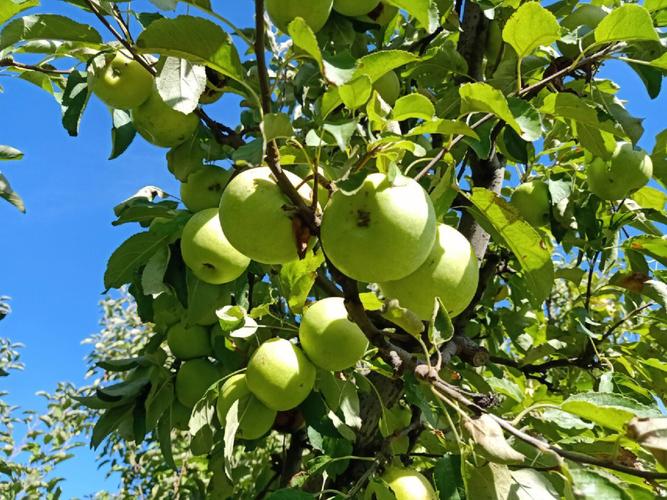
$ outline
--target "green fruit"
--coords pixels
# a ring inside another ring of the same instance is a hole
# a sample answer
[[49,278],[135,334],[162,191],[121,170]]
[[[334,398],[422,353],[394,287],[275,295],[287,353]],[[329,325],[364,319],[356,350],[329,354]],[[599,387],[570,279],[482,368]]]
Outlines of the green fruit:
[[536,227],[541,227],[547,225],[550,220],[550,198],[548,186],[544,181],[533,180],[522,184],[517,187],[512,194],[511,199],[511,204],[518,210],[521,215],[527,222]]
[[349,195],[339,191],[333,194],[324,213],[321,228],[321,241],[327,256],[339,270],[353,279],[366,282],[379,282],[401,279],[416,271],[424,262],[433,246],[436,234],[436,220],[433,206],[428,195],[416,181],[399,175],[392,184],[384,174],[374,173],[367,177],[360,188],[353,194]]
[[239,421],[238,436],[243,439],[253,440],[257,439],[265,434],[272,428],[277,412],[268,408],[249,392],[246,382],[246,377],[243,373],[230,377],[223,385],[216,406],[218,419],[224,428],[227,414],[235,401],[239,401],[238,413]]
[[304,401],[313,388],[316,374],[316,370],[300,349],[287,340],[279,338],[274,338],[263,343],[253,354],[248,364],[246,374],[246,383],[251,392],[262,402],[271,409],[278,411],[286,411],[294,408]]
[[643,150],[635,150],[630,143],[619,142],[610,162],[596,157],[587,167],[587,175],[589,190],[603,200],[619,200],[625,198],[648,183],[653,174],[653,167],[651,159]]
[[171,409],[171,417],[172,425],[178,429],[183,430],[188,430],[189,426],[189,422],[191,415],[191,408],[185,406],[180,403],[177,400],[173,402]]
[[369,23],[377,24],[381,27],[387,26],[396,16],[399,12],[399,8],[384,2],[380,2],[375,8],[366,15],[358,18],[361,21]]
[[377,91],[384,101],[391,106],[394,106],[401,93],[401,86],[400,81],[396,72],[390,71],[384,75],[373,84],[373,88]]
[[231,172],[219,167],[213,166],[204,166],[192,172],[188,177],[187,182],[181,183],[180,193],[182,201],[190,211],[195,212],[210,208],[218,208],[223,190],[230,178]]
[[112,53],[101,54],[94,58],[88,69],[88,83],[90,90],[94,93],[106,104],[116,109],[130,109],[135,108],[146,102],[153,92],[153,76],[139,63],[122,51]]
[[227,83],[227,78],[216,71],[206,67],[207,82],[205,90],[200,96],[199,103],[203,105],[211,104],[219,100],[224,93],[223,88]]
[[436,241],[426,261],[412,274],[400,280],[381,283],[380,287],[387,298],[396,298],[402,306],[411,310],[423,320],[430,320],[436,297],[440,297],[450,316],[453,317],[461,313],[471,302],[476,292],[479,276],[477,259],[468,240],[458,230],[441,223],[438,228]]
[[362,16],[367,14],[372,11],[378,6],[379,0],[334,0],[333,5],[333,10],[345,16]]
[[221,284],[233,281],[243,273],[250,263],[250,259],[238,252],[227,240],[220,226],[217,209],[213,208],[196,213],[184,227],[181,239],[181,251],[184,262],[193,272],[198,279],[210,284]]
[[311,361],[320,368],[330,371],[340,371],[352,367],[359,361],[366,351],[368,344],[367,338],[358,326],[348,319],[348,314],[342,298],[331,297],[319,301],[310,306],[303,315],[299,330],[299,337],[303,350]]
[[[276,182],[269,167],[260,167],[247,170],[233,178],[223,193],[220,205],[220,220],[225,235],[231,244],[240,252],[258,262],[265,264],[281,264],[297,259],[297,247],[290,215],[285,209],[290,203]],[[294,186],[304,183],[299,189],[299,195],[309,204],[312,196],[312,189],[297,176],[290,172],[284,171],[287,177]]]
[[396,497],[396,500],[437,500],[438,497],[429,481],[420,473],[411,469],[395,467],[389,467],[383,476],[383,478],[387,483]]
[[212,354],[209,331],[205,328],[197,325],[187,326],[183,323],[177,323],[170,328],[167,335],[167,342],[172,353],[177,358],[183,360],[187,360],[195,358],[208,356]]
[[199,124],[199,119],[194,113],[184,114],[169,107],[162,99],[155,88],[147,101],[132,111],[132,117],[135,128],[147,141],[158,146],[171,148],[183,143],[194,134]]
[[333,4],[333,0],[311,0],[307,1],[299,0],[266,0],[266,9],[272,21],[282,32],[287,33],[289,24],[297,17],[303,18],[309,27],[316,33],[322,29],[328,20]]
[[200,358],[187,361],[182,364],[176,376],[175,387],[176,397],[179,402],[186,407],[191,408],[202,398],[210,386],[220,379],[220,373],[218,367],[213,363],[205,359]]

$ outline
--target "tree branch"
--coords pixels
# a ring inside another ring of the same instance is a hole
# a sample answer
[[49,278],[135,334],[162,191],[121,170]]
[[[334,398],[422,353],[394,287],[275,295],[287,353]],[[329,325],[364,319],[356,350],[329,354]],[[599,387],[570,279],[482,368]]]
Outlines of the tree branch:
[[56,75],[67,75],[71,74],[72,70],[60,70],[52,67],[24,64],[16,61],[11,58],[7,57],[7,58],[0,59],[0,67],[13,67],[18,69],[34,71],[40,72],[45,74]]

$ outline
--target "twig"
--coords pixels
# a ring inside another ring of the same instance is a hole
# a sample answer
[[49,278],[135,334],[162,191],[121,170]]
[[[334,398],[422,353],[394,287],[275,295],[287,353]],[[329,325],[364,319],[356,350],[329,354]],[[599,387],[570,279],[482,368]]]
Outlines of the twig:
[[25,64],[15,61],[10,58],[4,58],[0,60],[0,67],[14,67],[20,69],[41,72],[41,73],[59,75],[66,75],[70,74],[73,70],[60,70],[55,68],[51,68],[43,66]]
[[213,133],[215,138],[218,143],[229,146],[235,149],[238,149],[245,144],[245,142],[240,133],[238,133],[233,129],[212,119],[203,109],[197,108],[195,112],[209,128]]
[[598,344],[606,340],[620,327],[627,321],[631,319],[635,316],[647,309],[655,305],[652,301],[642,306],[636,308],[630,312],[624,317],[619,320],[607,329],[598,342]]

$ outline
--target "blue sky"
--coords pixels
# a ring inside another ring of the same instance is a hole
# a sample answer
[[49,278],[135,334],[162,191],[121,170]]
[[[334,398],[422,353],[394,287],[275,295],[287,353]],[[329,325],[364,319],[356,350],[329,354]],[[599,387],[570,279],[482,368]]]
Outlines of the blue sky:
[[[3,240],[0,246],[0,295],[11,295],[13,313],[0,324],[0,334],[27,345],[21,354],[27,370],[0,381],[0,390],[10,390],[9,401],[24,407],[41,408],[41,400],[34,395],[37,390],[52,390],[59,380],[82,384],[84,369],[83,358],[89,348],[80,344],[81,340],[99,329],[99,302],[103,288],[102,279],[107,258],[123,240],[136,231],[135,227],[112,227],[113,206],[146,185],[156,185],[168,192],[178,193],[178,184],[166,169],[165,151],[138,139],[120,159],[107,161],[110,148],[110,113],[99,101],[92,99],[84,116],[79,137],[71,139],[60,125],[60,111],[52,96],[23,81],[0,78],[5,93],[0,93],[0,143],[17,147],[26,154],[21,162],[4,162],[2,168],[16,190],[24,197],[28,212],[24,216],[5,203],[0,204]],[[649,100],[639,79],[622,65],[613,63],[602,74],[612,77],[622,86],[621,97],[630,100],[630,111],[637,116],[646,117],[644,147],[651,148],[655,134],[664,126],[664,115],[658,111],[667,109],[665,93],[656,101]],[[64,497],[79,496],[104,488],[114,490],[115,482],[105,483],[101,474],[96,472],[91,452],[82,452],[58,471],[68,479],[64,486]],[[232,2],[218,0],[214,5],[218,11],[240,25],[250,25],[252,1]],[[210,108],[210,114],[218,120],[235,127],[238,121],[238,100],[223,100]],[[60,2],[46,1],[41,11],[68,13]],[[83,14],[85,18],[95,23],[92,15]]]

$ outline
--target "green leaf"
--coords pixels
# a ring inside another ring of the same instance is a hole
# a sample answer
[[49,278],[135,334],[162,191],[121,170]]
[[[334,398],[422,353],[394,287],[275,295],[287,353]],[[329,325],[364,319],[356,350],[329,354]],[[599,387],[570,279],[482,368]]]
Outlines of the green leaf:
[[268,496],[266,500],[313,500],[316,498],[314,496],[301,490],[296,489],[292,488],[288,488],[275,491]]
[[20,42],[35,40],[47,40],[77,42],[86,45],[97,47],[102,43],[102,38],[96,30],[88,25],[78,23],[65,16],[46,14],[26,16],[12,21],[4,27],[0,33],[0,50]]
[[428,336],[431,346],[438,350],[442,345],[453,337],[454,333],[454,327],[448,312],[441,299],[437,296],[435,303],[434,311],[431,320],[429,321]]
[[4,145],[0,145],[0,161],[7,160],[19,160],[23,158],[23,153],[17,149],[9,146]]
[[323,129],[334,137],[336,143],[341,150],[341,151],[345,151],[350,142],[351,139],[357,129],[357,122],[354,120],[340,123],[328,123],[324,124]]
[[428,33],[433,33],[438,25],[437,9],[434,9],[431,0],[386,0],[386,3],[393,5],[405,11],[416,19]]
[[667,265],[667,240],[659,236],[643,235],[624,240],[623,246],[628,249],[636,251],[651,257],[663,265]]
[[626,424],[635,417],[656,417],[661,415],[658,410],[639,403],[627,397],[618,394],[608,393],[589,392],[572,395],[560,405],[563,410],[596,423],[604,427],[618,431],[623,430]]
[[282,293],[287,299],[290,309],[296,314],[301,313],[309,293],[312,288],[316,278],[318,269],[324,262],[324,256],[322,251],[315,253],[309,249],[304,259],[292,261],[282,266],[279,277]]
[[556,499],[560,499],[561,497],[556,490],[553,485],[549,480],[547,474],[530,469],[520,469],[511,471],[512,478],[514,482],[512,489],[513,494],[512,498],[516,500],[529,500],[538,499],[543,500]]
[[519,59],[523,59],[541,46],[549,45],[560,39],[560,26],[555,16],[536,1],[530,1],[522,5],[510,18],[505,25],[502,34],[503,40],[512,46],[515,50]]
[[88,101],[89,95],[87,74],[79,71],[73,71],[67,79],[67,83],[64,92],[60,98],[60,102],[62,113],[62,124],[70,136],[77,136],[82,115]]
[[441,177],[435,186],[431,191],[429,195],[434,207],[437,219],[440,220],[448,211],[459,192],[458,182],[456,176],[456,170],[454,166],[448,166],[442,173]]
[[667,465],[667,417],[661,417],[659,418],[636,418],[632,420],[628,426],[627,436],[632,439],[651,452],[659,463],[665,468]]
[[434,478],[434,483],[439,494],[440,500],[460,500],[465,498],[463,479],[461,473],[461,455],[447,454],[437,461],[435,465],[433,474]]
[[10,0],[0,0],[0,25],[3,24],[12,17],[20,12],[39,5],[39,0],[27,0],[22,2],[18,1]]
[[133,408],[134,405],[130,404],[125,406],[109,409],[98,419],[93,429],[91,440],[91,446],[94,450],[99,446],[106,437],[119,427],[119,426],[126,418],[132,418]]
[[462,84],[458,91],[461,98],[461,113],[466,114],[474,112],[480,112],[491,113],[507,123],[511,127],[519,134],[523,134],[521,128],[511,111],[507,100],[501,91],[485,83],[478,82]]
[[157,435],[158,440],[161,452],[167,466],[175,471],[176,467],[173,456],[171,435],[172,425],[170,412],[166,412],[158,422]]
[[536,302],[540,303],[549,296],[554,280],[554,271],[549,244],[545,242],[533,227],[521,218],[515,208],[491,191],[481,188],[474,188],[472,195],[468,197],[475,207],[470,211],[476,219],[492,236],[498,242],[509,248],[514,254],[521,267],[527,286]]
[[526,141],[533,142],[541,138],[543,130],[541,116],[537,110],[527,100],[516,98],[508,98],[508,104],[510,109],[521,129],[520,137]]
[[113,125],[111,133],[112,145],[112,150],[108,159],[111,160],[117,158],[126,151],[136,135],[136,130],[133,124],[130,113],[125,110],[114,109],[112,112],[112,125]]
[[214,23],[203,18],[182,15],[172,19],[162,19],[154,21],[141,33],[136,43],[143,53],[152,53],[183,58],[193,62],[203,64],[233,79],[245,84],[245,72],[236,49],[227,33]]
[[466,488],[466,497],[470,499],[499,500],[504,500],[512,498],[510,494],[513,482],[511,474],[507,466],[497,464],[490,462],[481,467],[476,467],[466,461],[463,467],[463,475]]
[[22,199],[11,187],[6,177],[0,172],[0,198],[4,199],[14,206],[22,212],[25,213],[25,205]]
[[389,72],[407,64],[418,61],[420,58],[414,54],[406,51],[396,50],[385,50],[378,51],[362,57],[358,60],[356,68],[350,79],[365,75],[369,77],[373,83]]
[[602,20],[594,31],[596,43],[644,41],[658,41],[659,37],[654,28],[650,13],[643,7],[637,4],[625,4],[613,11]]
[[214,311],[220,304],[220,299],[224,291],[223,287],[206,283],[200,280],[188,269],[186,271],[186,282],[188,290],[188,304],[186,320],[189,324],[200,324],[211,316],[211,311]]
[[171,108],[184,114],[188,114],[194,111],[198,106],[200,97],[206,88],[207,80],[206,71],[204,67],[183,59],[175,57],[167,57],[162,62],[162,66],[155,80],[156,87],[163,101]]
[[585,100],[572,93],[553,93],[546,96],[540,109],[542,113],[576,121],[579,124],[583,124],[601,130],[605,131],[620,137],[624,137],[625,133],[619,126],[610,121],[601,122],[598,117],[597,110]]
[[462,135],[476,139],[480,139],[475,131],[462,121],[441,119],[435,119],[430,121],[425,122],[410,130],[406,135],[410,136],[430,134],[453,135]]
[[304,51],[314,59],[318,64],[322,73],[324,70],[324,66],[321,52],[315,34],[302,17],[297,17],[289,24],[288,31],[295,45]]
[[362,75],[359,77],[354,79],[338,88],[339,95],[346,107],[351,110],[355,110],[367,103],[371,95],[372,89],[371,79],[366,75]]
[[288,138],[294,136],[294,131],[292,127],[290,117],[284,113],[269,113],[264,115],[264,120],[261,126],[264,139],[267,143],[278,138]]
[[171,234],[162,234],[154,232],[142,232],[134,235],[127,240],[117,249],[113,253],[108,262],[104,277],[105,289],[118,288],[132,281],[136,272],[141,266],[145,265],[148,261],[158,250],[162,246],[167,245],[172,236]]
[[567,465],[566,474],[571,481],[569,487],[577,500],[627,500],[628,497],[624,494],[620,481],[601,471],[597,470],[593,470],[572,462],[567,461]]
[[382,316],[393,323],[399,326],[408,333],[416,338],[420,338],[421,333],[424,331],[424,326],[421,320],[413,311],[401,306],[397,299],[390,299],[385,305]]
[[416,118],[426,120],[431,120],[435,114],[435,108],[430,99],[423,95],[418,93],[413,93],[398,99],[395,104],[392,114],[392,120],[401,121],[411,118]]

